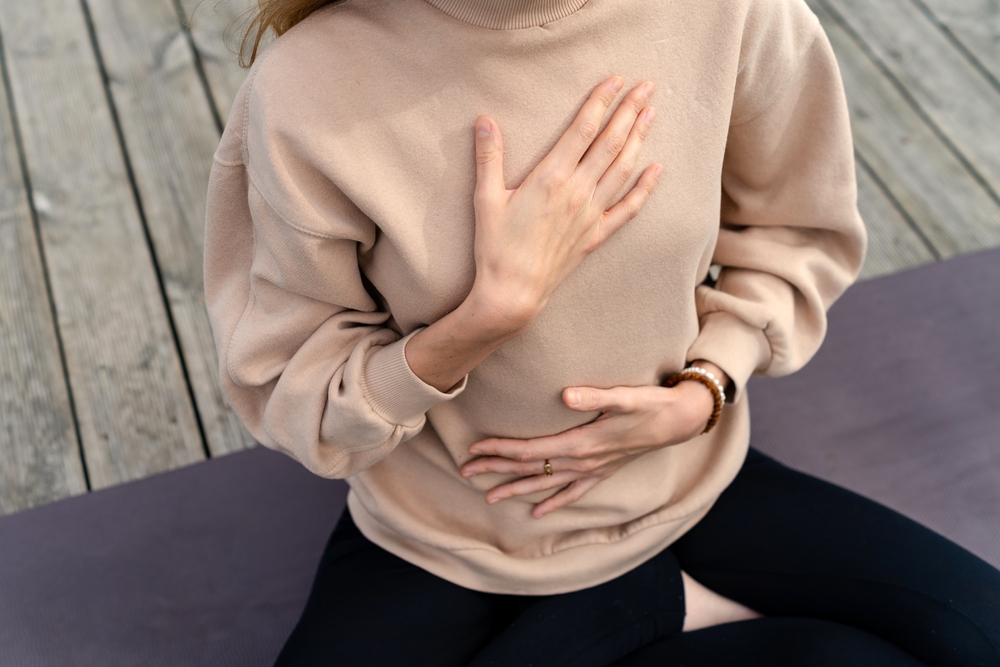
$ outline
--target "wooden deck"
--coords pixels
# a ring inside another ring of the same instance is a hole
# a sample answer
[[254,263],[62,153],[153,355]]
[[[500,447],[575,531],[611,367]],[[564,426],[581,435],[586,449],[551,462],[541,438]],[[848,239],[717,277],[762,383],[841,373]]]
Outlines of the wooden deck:
[[[202,294],[202,248],[206,185],[212,156],[243,73],[222,39],[223,27],[253,0],[153,0],[0,0],[0,53],[4,80],[0,103],[0,514],[11,512],[142,477],[254,445],[223,399],[216,378],[216,357]],[[872,238],[863,277],[882,275],[969,252],[1000,246],[1000,7],[995,0],[810,0],[837,52],[850,101],[858,165],[860,205]]]

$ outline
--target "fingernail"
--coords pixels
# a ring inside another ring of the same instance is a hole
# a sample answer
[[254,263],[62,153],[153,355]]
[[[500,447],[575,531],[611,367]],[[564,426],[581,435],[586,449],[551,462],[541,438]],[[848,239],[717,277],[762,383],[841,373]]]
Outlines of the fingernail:
[[615,77],[611,84],[611,90],[617,94],[622,88],[624,84],[624,80],[620,77]]
[[580,402],[580,392],[574,389],[567,392],[567,401],[572,405],[578,405]]
[[645,122],[651,125],[656,116],[656,109],[652,107],[648,107],[645,113]]
[[654,92],[655,86],[652,82],[649,82],[644,85],[643,89],[643,93],[646,99],[649,100]]
[[481,118],[476,120],[476,132],[478,137],[485,137],[489,135],[491,130],[491,124],[486,120]]
[[661,174],[663,170],[663,165],[657,165],[654,167],[653,174],[653,178],[658,178]]
[[487,503],[491,505],[496,503],[499,499],[500,498],[493,498],[491,499],[487,499]]
[[462,477],[467,478],[468,478],[474,475],[475,473],[468,471],[463,471],[462,473]]

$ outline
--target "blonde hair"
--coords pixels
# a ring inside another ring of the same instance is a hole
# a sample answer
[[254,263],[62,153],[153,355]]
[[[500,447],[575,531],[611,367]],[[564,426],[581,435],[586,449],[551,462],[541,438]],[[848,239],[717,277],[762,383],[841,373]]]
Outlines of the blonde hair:
[[256,58],[261,41],[268,30],[272,30],[276,36],[280,36],[320,7],[340,0],[257,0],[257,7],[247,10],[249,17],[244,19],[244,23],[249,22],[240,40],[238,53],[240,67],[249,68]]

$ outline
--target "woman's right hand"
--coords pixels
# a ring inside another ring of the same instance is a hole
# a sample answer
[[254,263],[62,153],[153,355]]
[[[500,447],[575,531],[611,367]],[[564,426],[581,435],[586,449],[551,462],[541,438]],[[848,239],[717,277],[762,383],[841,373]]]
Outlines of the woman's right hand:
[[611,77],[595,89],[567,131],[518,188],[508,191],[503,179],[503,145],[499,128],[491,118],[481,115],[476,122],[477,183],[474,196],[476,277],[470,298],[483,307],[498,327],[514,332],[523,331],[543,309],[549,297],[586,256],[638,213],[658,181],[663,166],[655,163],[647,167],[632,189],[615,204],[613,199],[633,174],[638,155],[656,113],[648,104],[655,85],[647,81],[636,86],[621,103],[604,130],[597,136],[602,119],[624,85],[621,77]]
[[495,121],[483,115],[476,120],[477,183],[474,196],[476,223],[474,253],[477,273],[471,292],[458,308],[414,335],[405,347],[406,359],[415,376],[441,391],[448,391],[502,343],[522,333],[539,314],[554,291],[590,252],[639,212],[656,183],[663,167],[657,163],[647,167],[633,188],[612,206],[613,200],[630,177],[654,114],[648,103],[653,84],[645,81],[630,92],[598,137],[598,131],[604,116],[622,88],[623,80],[616,76],[597,87],[563,136],[516,190],[506,190],[503,177],[503,143]]

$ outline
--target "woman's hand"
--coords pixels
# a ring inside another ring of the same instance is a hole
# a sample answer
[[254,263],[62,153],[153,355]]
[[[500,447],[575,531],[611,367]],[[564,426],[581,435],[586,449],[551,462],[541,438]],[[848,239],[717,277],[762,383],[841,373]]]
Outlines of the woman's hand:
[[554,289],[574,270],[583,258],[640,211],[656,183],[663,167],[655,163],[646,168],[633,188],[615,204],[616,197],[633,172],[643,142],[656,112],[647,105],[654,84],[645,81],[630,92],[598,137],[598,128],[624,83],[620,77],[613,77],[596,88],[571,125],[553,148],[514,191],[506,189],[503,177],[503,144],[498,126],[485,115],[476,120],[477,183],[474,195],[476,222],[474,253],[477,273],[471,292],[458,308],[415,335],[406,345],[406,359],[413,373],[427,384],[446,392],[500,345],[523,332],[540,313]]
[[[514,496],[565,487],[536,506],[532,515],[537,518],[577,500],[603,480],[611,476],[627,463],[650,451],[688,441],[703,431],[714,407],[713,393],[698,381],[685,381],[672,388],[655,386],[641,387],[621,387],[605,390],[586,387],[568,388],[563,393],[563,402],[572,409],[583,412],[601,410],[602,414],[593,422],[550,436],[527,440],[492,438],[473,443],[468,450],[478,456],[461,467],[463,478],[489,472],[521,475],[519,479],[491,489],[485,496],[489,504]],[[719,368],[706,362],[699,362],[725,383],[729,380]],[[554,473],[550,476],[545,474],[544,462],[548,458]]]
[[491,311],[517,329],[525,329],[543,308],[552,292],[572,273],[585,256],[602,244],[610,235],[638,213],[655,186],[663,167],[655,163],[647,167],[633,188],[615,204],[616,195],[631,177],[643,142],[655,116],[654,108],[647,106],[655,85],[646,80],[630,92],[620,105],[599,137],[598,128],[624,82],[620,77],[614,77],[597,86],[569,128],[517,189],[506,189],[503,174],[503,145],[498,125],[487,116],[480,116],[476,123],[477,182],[474,197],[476,221],[475,246],[476,277],[470,298],[491,305]]

